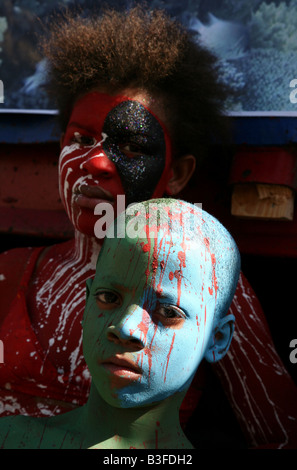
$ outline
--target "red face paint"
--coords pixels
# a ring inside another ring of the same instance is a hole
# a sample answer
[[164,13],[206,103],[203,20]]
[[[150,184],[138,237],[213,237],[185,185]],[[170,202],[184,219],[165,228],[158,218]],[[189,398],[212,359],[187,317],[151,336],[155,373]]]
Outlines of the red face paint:
[[161,197],[172,174],[171,167],[171,142],[167,129],[157,116],[140,102],[121,95],[111,96],[103,93],[91,92],[78,100],[73,109],[63,141],[63,147],[60,158],[59,173],[60,194],[68,215],[74,226],[82,232],[90,235],[94,235],[94,225],[97,219],[94,215],[94,207],[101,202],[107,202],[112,203],[116,215],[116,195],[126,195],[126,205],[154,197]]

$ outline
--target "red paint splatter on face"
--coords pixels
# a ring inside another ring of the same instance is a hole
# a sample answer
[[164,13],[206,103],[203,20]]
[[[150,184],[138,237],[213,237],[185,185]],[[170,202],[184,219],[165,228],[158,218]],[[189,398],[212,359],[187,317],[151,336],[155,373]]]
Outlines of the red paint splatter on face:
[[198,328],[199,328],[200,324],[197,313],[196,316],[196,320]]
[[215,302],[217,298],[217,296],[218,286],[216,274],[215,275],[216,258],[214,254],[210,253],[210,251],[209,240],[206,238],[204,238],[204,244],[206,248],[205,257],[206,260],[206,254],[207,252],[210,254],[212,266],[212,288],[209,287],[208,290],[210,295],[213,295],[213,288],[215,292]]
[[[143,351],[139,354],[138,354],[136,362],[141,368],[142,370],[143,364]],[[141,377],[140,380],[141,382]]]
[[171,344],[167,357],[166,369],[165,372],[164,383],[166,380],[166,376],[169,362],[170,356],[172,351],[175,338],[175,333],[174,333]]
[[200,324],[199,319],[197,313],[196,315],[196,321],[198,330],[198,334],[196,340],[196,345],[198,342],[199,335],[200,329]]
[[[158,328],[156,324],[154,324],[154,333],[151,341],[148,347],[144,350],[144,354],[147,356],[148,360],[149,372],[148,378],[149,380],[151,375],[152,361],[152,345]],[[142,357],[143,359],[143,356]]]
[[152,265],[152,270],[154,275],[155,275],[158,267],[158,260],[156,257],[154,260],[153,258]]
[[[172,242],[169,243],[170,245],[167,251],[166,258],[160,261],[162,248],[164,251],[164,238],[168,235],[169,231],[168,226],[162,238],[158,242],[158,235],[163,229],[164,231],[164,226],[150,225],[149,224],[145,226],[145,230],[148,243],[142,246],[143,252],[149,252],[147,270],[146,268],[145,274],[147,278],[147,283],[150,276],[152,274],[151,283],[152,287],[154,288],[155,292],[162,293],[162,287],[161,287],[166,265],[170,254],[170,249],[173,244]],[[160,263],[161,271],[157,288],[156,286],[156,278],[157,270]],[[151,237],[154,240],[153,249],[152,248]]]
[[209,250],[209,240],[206,238],[204,238],[204,243],[207,249]]
[[177,279],[177,290],[178,294],[177,297],[177,301],[176,305],[178,306],[180,305],[181,291],[181,283],[183,278],[182,274],[180,270],[176,270],[174,273],[170,272],[169,275],[169,279],[172,280],[175,278]]
[[149,226],[147,224],[145,227],[145,230],[147,238],[148,241],[146,245],[143,245],[143,251],[148,253],[148,262],[147,267],[145,271],[146,278],[146,286],[148,283],[148,281],[150,273],[150,260],[151,246],[151,242],[149,230]]
[[[178,282],[177,285],[178,295],[177,302],[177,306],[180,306],[181,292],[181,285],[183,277],[183,268],[186,268],[186,252],[185,254],[186,249],[185,236],[185,232],[186,231],[182,230],[182,234],[183,238],[181,244],[180,244],[183,251],[179,251],[178,254],[178,258],[180,262],[180,270],[175,272],[175,278],[176,276]],[[181,227],[183,227],[183,216],[181,213],[180,222]]]
[[217,279],[215,273],[215,271],[216,259],[214,254],[211,254],[211,259],[213,268],[212,273],[212,278],[213,284],[215,291],[215,296],[217,296],[218,286]]
[[180,261],[181,266],[185,268],[186,267],[185,260],[186,259],[185,254],[185,253],[181,251],[179,252],[178,253],[178,258]]
[[[171,247],[172,249],[173,244],[171,241],[167,253],[165,262],[163,259],[160,263],[161,271],[157,288],[157,292],[159,292],[161,293],[163,289],[161,288],[165,272],[166,264],[167,266],[168,259],[170,255]],[[163,243],[160,243],[160,250],[161,248],[161,244]]]
[[141,242],[140,244],[142,248],[143,252],[148,252],[150,247],[148,243],[146,244],[143,243],[145,242]]
[[147,334],[149,329],[150,321],[149,316],[147,313],[147,307],[144,305],[143,307],[142,318],[141,322],[138,324],[134,330],[130,329],[130,336],[134,336],[132,335],[136,332],[134,331],[140,330],[142,336],[141,336],[140,340],[145,344],[146,344],[147,338]]

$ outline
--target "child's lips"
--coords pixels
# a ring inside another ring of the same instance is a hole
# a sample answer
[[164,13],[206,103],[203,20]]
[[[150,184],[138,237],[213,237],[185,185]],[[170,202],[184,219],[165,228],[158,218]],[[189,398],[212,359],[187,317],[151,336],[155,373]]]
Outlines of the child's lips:
[[113,201],[113,197],[111,193],[109,191],[105,190],[99,186],[97,186],[82,184],[79,188],[79,193],[87,197],[93,198],[104,199],[108,200]]
[[128,378],[139,378],[142,373],[141,369],[132,359],[125,355],[117,355],[109,358],[101,363],[105,369],[109,370],[112,374],[123,377]]
[[75,193],[75,200],[76,204],[80,207],[91,209],[93,210],[97,204],[104,203],[108,203],[114,205],[114,199],[111,193],[105,190],[98,186],[82,185]]

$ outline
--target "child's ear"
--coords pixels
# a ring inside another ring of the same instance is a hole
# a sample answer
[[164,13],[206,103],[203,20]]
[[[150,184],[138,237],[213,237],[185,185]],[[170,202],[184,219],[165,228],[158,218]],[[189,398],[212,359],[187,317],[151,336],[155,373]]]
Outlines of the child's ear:
[[223,358],[229,349],[233,334],[234,330],[235,318],[233,314],[229,314],[224,317],[218,320],[214,329],[204,356],[207,361],[211,363],[216,362]]
[[188,154],[178,158],[173,162],[171,171],[171,175],[170,179],[167,184],[166,189],[167,194],[171,196],[179,193],[186,185],[195,171],[196,161],[195,156]]

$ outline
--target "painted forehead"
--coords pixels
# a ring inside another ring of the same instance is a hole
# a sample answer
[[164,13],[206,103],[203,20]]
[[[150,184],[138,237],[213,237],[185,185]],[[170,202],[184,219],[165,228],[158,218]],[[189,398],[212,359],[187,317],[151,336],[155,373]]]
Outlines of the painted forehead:
[[[127,212],[120,215],[117,221],[117,231],[111,230],[108,234],[100,254],[100,263],[104,257],[105,273],[108,265],[112,267],[114,260],[122,260],[124,265],[133,264],[137,261],[143,264],[147,276],[158,274],[158,276],[174,266],[174,273],[170,273],[170,277],[178,277],[185,273],[203,272],[209,275],[213,268],[213,259],[208,242],[201,233],[195,232],[196,236],[193,237],[193,227],[198,218],[201,225],[201,216],[192,212],[192,208],[188,213],[186,206],[184,215],[175,208],[176,212],[168,214],[165,203],[164,208],[159,217],[157,211],[152,210],[151,217],[144,215],[145,223],[139,212],[136,217],[126,218]],[[131,207],[140,208],[139,203]]]
[[[103,128],[104,122],[109,112],[119,105],[123,106],[124,102],[131,104],[134,103],[134,106],[132,106],[131,117],[135,108],[139,110],[138,115],[135,112],[135,120],[139,119],[139,128],[144,125],[143,117],[149,114],[156,119],[165,134],[169,134],[165,124],[149,106],[145,104],[145,96],[141,101],[124,95],[119,94],[114,96],[107,93],[102,93],[94,91],[86,94],[77,100],[74,106],[68,125],[83,124],[90,129],[94,126]],[[143,113],[142,120],[141,122],[140,109]],[[137,127],[137,123],[133,123],[133,127]],[[148,126],[145,126],[144,130],[148,130]]]
[[[220,282],[220,290],[224,290],[224,286],[229,286],[235,274],[240,270],[240,259],[236,245],[228,231],[214,218],[200,208],[182,201],[172,203],[165,199],[159,199],[133,205],[120,215],[116,221],[117,230],[115,235],[125,239],[128,247],[133,250],[133,244],[139,244],[150,255],[150,259],[155,267],[160,265],[164,257],[174,254],[180,267],[180,272],[197,268],[197,271],[202,270],[215,285],[217,290]],[[114,250],[113,240],[109,240],[109,232],[104,243],[102,253],[104,253],[105,245]],[[125,243],[119,245],[117,249],[119,254]],[[158,211],[149,208],[159,209],[164,218],[158,216]],[[148,265],[149,270],[152,267]]]

